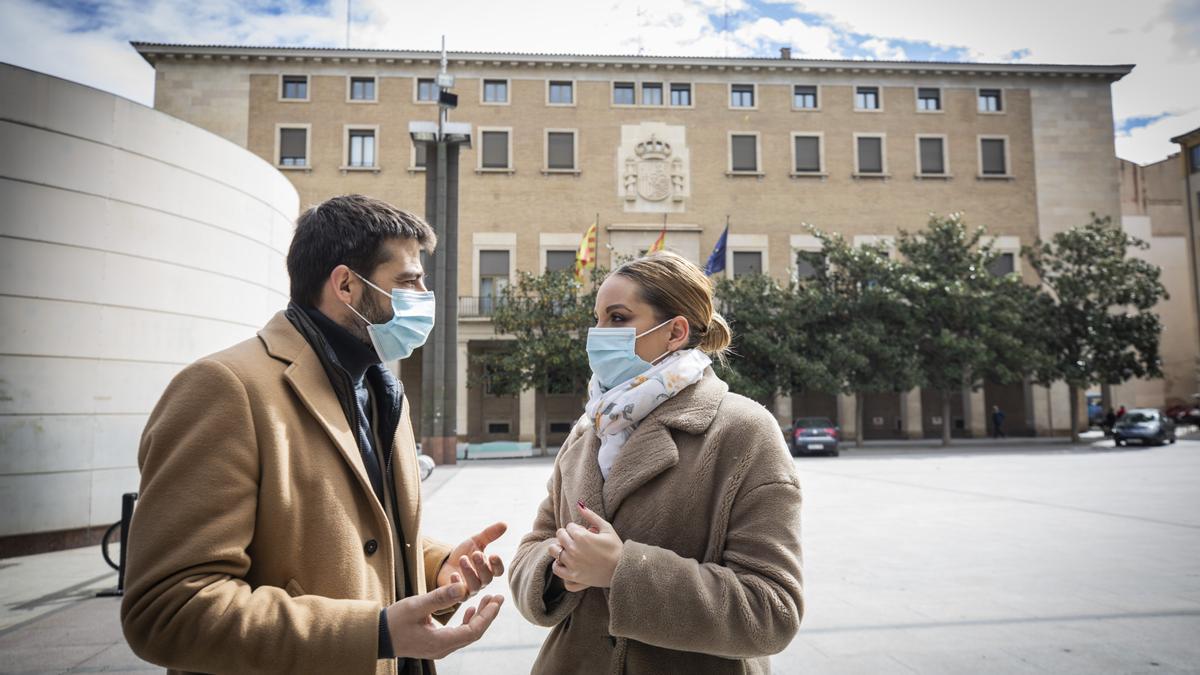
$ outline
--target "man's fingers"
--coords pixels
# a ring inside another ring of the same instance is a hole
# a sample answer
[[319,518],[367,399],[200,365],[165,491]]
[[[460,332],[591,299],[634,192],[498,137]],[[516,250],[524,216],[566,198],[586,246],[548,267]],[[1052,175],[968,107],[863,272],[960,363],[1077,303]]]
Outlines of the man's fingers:
[[417,604],[423,614],[429,615],[444,609],[447,609],[464,600],[467,596],[466,586],[460,583],[453,583],[422,595],[416,596]]
[[476,612],[476,607],[468,607],[465,611],[462,620],[462,624],[467,624]]
[[498,522],[489,526],[482,531],[471,538],[475,545],[481,550],[504,534],[507,530],[507,525],[502,522]]
[[503,575],[505,568],[502,559],[498,556],[493,555],[489,559],[489,566],[494,577],[498,577]]
[[474,642],[480,638],[490,626],[496,617],[504,600],[501,596],[483,596],[477,608],[471,614],[470,618],[461,625],[437,629],[431,634],[438,643],[441,651],[448,653]]
[[479,577],[467,556],[461,556],[459,559],[459,568],[469,593],[476,593],[483,585]]

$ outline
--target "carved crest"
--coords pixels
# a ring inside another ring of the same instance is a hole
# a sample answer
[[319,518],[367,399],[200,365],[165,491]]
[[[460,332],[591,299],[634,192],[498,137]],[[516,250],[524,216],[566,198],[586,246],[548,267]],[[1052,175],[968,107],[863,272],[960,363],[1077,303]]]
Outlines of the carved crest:
[[644,200],[658,202],[671,198],[675,201],[681,201],[683,184],[682,163],[677,159],[671,160],[672,150],[670,144],[657,138],[652,134],[649,139],[637,144],[635,148],[637,159],[627,158],[624,179],[626,201],[635,201],[639,196]]

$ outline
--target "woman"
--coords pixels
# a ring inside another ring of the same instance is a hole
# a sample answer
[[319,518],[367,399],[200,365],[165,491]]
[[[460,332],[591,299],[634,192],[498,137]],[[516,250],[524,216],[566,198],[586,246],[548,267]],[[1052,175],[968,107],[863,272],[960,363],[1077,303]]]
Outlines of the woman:
[[596,301],[597,327],[589,332],[587,349],[593,372],[586,411],[563,445],[531,533],[525,536],[513,561],[510,581],[519,610],[533,623],[553,628],[532,668],[534,673],[689,673],[769,673],[768,655],[784,650],[798,629],[802,614],[799,482],[777,422],[763,406],[734,393],[712,372],[710,354],[721,358],[731,340],[729,328],[713,307],[711,283],[695,265],[672,253],[659,253],[622,265],[601,284]]

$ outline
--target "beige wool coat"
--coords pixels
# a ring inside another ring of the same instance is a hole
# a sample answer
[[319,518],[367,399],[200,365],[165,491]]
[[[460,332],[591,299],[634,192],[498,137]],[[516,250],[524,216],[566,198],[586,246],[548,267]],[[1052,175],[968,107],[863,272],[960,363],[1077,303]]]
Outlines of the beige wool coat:
[[394,441],[394,489],[406,545],[399,556],[385,510],[374,495],[350,426],[315,351],[281,312],[254,338],[189,365],[173,379],[149,419],[140,446],[141,489],[129,535],[126,586],[120,614],[125,636],[136,655],[173,670],[212,673],[397,673],[395,660],[377,660],[380,610],[404,594],[404,576],[416,594],[436,586],[436,573],[450,548],[422,537],[419,470],[406,400]]
[[[531,533],[524,537],[512,564],[510,582],[518,609],[530,622],[553,628],[531,670],[548,674],[601,673],[705,675],[770,672],[768,656],[784,649],[798,630],[803,612],[800,535],[801,491],[794,465],[775,419],[763,406],[734,393],[708,368],[703,379],[652,410],[624,444],[605,482],[597,464],[598,437],[579,422],[561,449]],[[545,596],[552,560],[548,549],[557,529],[573,521],[585,526],[574,503],[580,500],[611,523],[625,545],[610,587],[565,594],[547,607]]]

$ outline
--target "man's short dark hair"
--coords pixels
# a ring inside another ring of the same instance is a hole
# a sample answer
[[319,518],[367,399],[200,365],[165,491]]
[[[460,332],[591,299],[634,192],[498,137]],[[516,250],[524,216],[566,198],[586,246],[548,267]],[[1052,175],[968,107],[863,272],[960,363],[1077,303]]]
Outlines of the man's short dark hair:
[[380,264],[388,261],[388,255],[383,243],[393,238],[414,239],[427,253],[432,253],[436,245],[436,235],[430,226],[421,218],[383,201],[362,195],[354,194],[335,197],[308,209],[298,217],[294,234],[287,256],[291,298],[296,303],[312,307],[318,304],[324,283],[336,266],[344,264],[360,274],[370,276]]

